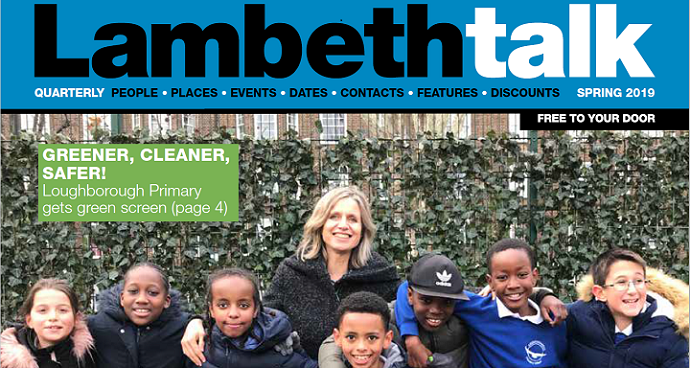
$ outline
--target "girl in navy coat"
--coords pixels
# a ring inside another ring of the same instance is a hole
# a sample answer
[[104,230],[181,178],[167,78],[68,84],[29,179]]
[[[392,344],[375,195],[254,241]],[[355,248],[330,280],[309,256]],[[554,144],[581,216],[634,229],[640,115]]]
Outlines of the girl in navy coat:
[[[274,346],[284,341],[292,333],[292,327],[286,315],[280,311],[262,308],[258,284],[255,279],[249,272],[239,269],[225,269],[214,272],[209,278],[207,294],[209,321],[211,325],[210,342],[206,344],[204,353],[206,360],[202,367],[211,368],[243,368],[266,367],[305,368],[317,368],[317,364],[304,353],[295,351],[285,356],[274,350]],[[189,360],[187,367],[197,367]]]
[[179,292],[170,289],[168,279],[159,267],[150,263],[141,263],[130,268],[125,275],[123,283],[101,293],[98,314],[88,318],[88,326],[95,340],[98,353],[98,368],[183,368],[185,361],[180,343],[188,320],[188,314],[182,311]]

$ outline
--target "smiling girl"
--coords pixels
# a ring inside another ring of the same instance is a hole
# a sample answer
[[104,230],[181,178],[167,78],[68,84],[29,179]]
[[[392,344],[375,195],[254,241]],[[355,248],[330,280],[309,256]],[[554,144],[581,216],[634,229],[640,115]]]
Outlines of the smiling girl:
[[20,314],[24,319],[24,327],[15,332],[13,328],[2,333],[2,344],[0,344],[0,365],[4,368],[88,368],[95,367],[94,359],[95,355],[93,339],[81,315],[78,311],[79,307],[78,297],[69,287],[65,280],[53,279],[41,279],[31,288],[25,301],[20,310]]
[[89,318],[89,327],[96,341],[96,346],[99,353],[98,366],[102,368],[180,368],[184,366],[184,360],[180,343],[189,315],[182,310],[179,291],[171,290],[168,279],[159,267],[150,263],[141,263],[131,267],[124,275],[124,283],[118,285],[101,293],[99,303],[98,314]]

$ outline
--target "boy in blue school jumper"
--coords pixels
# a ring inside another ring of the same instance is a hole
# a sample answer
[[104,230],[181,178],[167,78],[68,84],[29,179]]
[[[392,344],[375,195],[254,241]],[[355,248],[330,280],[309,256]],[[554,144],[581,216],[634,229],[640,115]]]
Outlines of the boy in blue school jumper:
[[[486,256],[488,269],[487,280],[496,299],[487,298],[466,291],[469,300],[460,300],[455,305],[454,313],[459,315],[470,328],[470,368],[478,368],[566,367],[567,340],[565,323],[552,327],[549,322],[544,320],[537,305],[529,299],[538,277],[538,272],[535,266],[535,256],[531,247],[523,241],[515,239],[504,239],[493,245]],[[408,285],[406,281],[399,287],[395,312],[400,332],[404,337],[419,335],[413,311],[409,303],[405,303]],[[440,286],[446,282],[444,275],[436,275],[439,280],[426,280]]]

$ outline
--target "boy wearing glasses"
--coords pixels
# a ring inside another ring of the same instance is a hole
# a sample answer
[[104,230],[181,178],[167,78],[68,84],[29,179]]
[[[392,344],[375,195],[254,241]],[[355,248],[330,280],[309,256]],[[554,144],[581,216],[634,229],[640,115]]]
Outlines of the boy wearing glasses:
[[688,367],[688,285],[678,280],[673,279],[656,270],[646,268],[646,263],[638,254],[629,250],[613,248],[600,255],[591,266],[589,275],[578,285],[579,301],[570,306],[567,324],[569,343],[569,368],[623,367],[627,368],[640,367]]

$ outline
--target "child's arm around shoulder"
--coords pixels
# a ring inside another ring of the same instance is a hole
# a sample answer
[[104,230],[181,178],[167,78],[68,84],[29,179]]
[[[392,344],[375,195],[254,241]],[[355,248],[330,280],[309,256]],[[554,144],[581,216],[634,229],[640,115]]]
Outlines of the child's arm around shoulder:
[[406,280],[398,287],[397,298],[394,311],[397,325],[408,353],[408,365],[413,368],[425,368],[428,362],[428,358],[431,354],[430,350],[424,346],[418,336],[419,332],[417,323],[412,306],[409,304],[407,296],[408,292],[408,283]]
[[418,328],[412,307],[408,302],[408,282],[404,281],[398,286],[395,310],[396,323],[400,331],[400,335],[404,338],[406,335],[417,336],[419,335]]
[[[419,334],[417,323],[412,306],[408,302],[407,294],[408,292],[408,282],[404,281],[398,288],[397,295],[397,299],[395,307],[395,312],[396,320],[401,336],[418,336]],[[473,305],[478,303],[484,298],[478,295],[465,290],[465,294],[471,299],[468,301],[459,301],[455,303],[454,314],[459,315],[462,319],[461,314]]]
[[319,368],[347,368],[342,359],[342,351],[337,345],[334,339],[333,335],[331,335],[323,341],[319,349],[318,358],[318,364]]
[[192,362],[194,367],[202,366],[202,363],[205,362],[205,358],[203,354],[206,333],[203,322],[203,319],[199,318],[194,318],[198,316],[191,316],[187,323],[181,342],[183,352],[186,357]]

